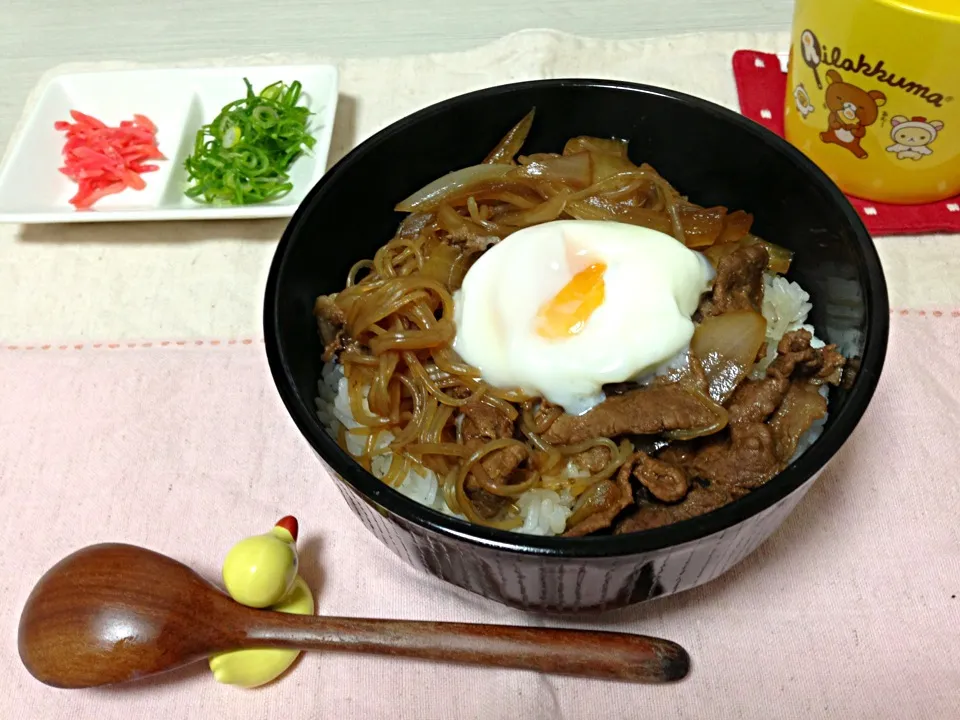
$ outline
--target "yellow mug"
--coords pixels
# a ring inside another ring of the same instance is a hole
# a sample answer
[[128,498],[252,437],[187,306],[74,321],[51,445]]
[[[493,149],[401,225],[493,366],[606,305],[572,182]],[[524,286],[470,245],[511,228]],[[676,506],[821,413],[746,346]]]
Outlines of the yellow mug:
[[960,75],[960,0],[796,0],[790,51],[785,118],[785,137],[821,167],[847,194],[879,202],[911,204],[938,201],[960,194]]

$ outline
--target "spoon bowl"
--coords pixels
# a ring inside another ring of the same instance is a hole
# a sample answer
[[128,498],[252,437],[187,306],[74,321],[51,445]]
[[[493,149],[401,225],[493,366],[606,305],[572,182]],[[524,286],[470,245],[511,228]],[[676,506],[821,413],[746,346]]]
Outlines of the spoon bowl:
[[125,682],[186,665],[210,655],[212,646],[243,644],[243,629],[233,621],[246,610],[188,567],[162,554],[128,545],[108,544],[87,547],[61,560],[42,577],[27,600],[20,620],[18,644],[21,660],[34,677],[47,684],[59,687],[82,687]]

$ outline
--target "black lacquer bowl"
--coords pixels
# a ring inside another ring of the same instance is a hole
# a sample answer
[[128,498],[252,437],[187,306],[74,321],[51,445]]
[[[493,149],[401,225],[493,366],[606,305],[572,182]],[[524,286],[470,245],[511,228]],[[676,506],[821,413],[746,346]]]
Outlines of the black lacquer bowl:
[[[884,360],[888,334],[888,302],[882,269],[868,233],[838,188],[795,148],[751,121],[706,101],[654,87],[598,80],[545,80],[495,87],[447,100],[403,119],[370,138],[339,162],[311,191],[290,222],[277,249],[266,288],[265,315],[266,348],[273,377],[291,417],[324,463],[339,479],[340,492],[362,522],[401,558],[454,584],[506,604],[535,610],[570,611],[615,608],[688,589],[715,578],[755,550],[785,519],[858,424],[873,394]],[[813,297],[811,320],[820,335],[853,359],[852,384],[832,392],[827,427],[813,446],[786,470],[750,495],[701,517],[637,534],[572,539],[535,537],[475,526],[431,511],[381,483],[352,460],[323,429],[313,410],[323,351],[312,312],[315,296],[341,290],[351,264],[370,256],[392,236],[403,215],[392,210],[396,202],[450,170],[478,163],[514,123],[536,105],[536,121],[523,152],[558,152],[569,137],[587,135],[629,139],[632,160],[649,163],[682,192],[701,205],[722,205],[755,213],[755,233],[796,251],[791,274]]]

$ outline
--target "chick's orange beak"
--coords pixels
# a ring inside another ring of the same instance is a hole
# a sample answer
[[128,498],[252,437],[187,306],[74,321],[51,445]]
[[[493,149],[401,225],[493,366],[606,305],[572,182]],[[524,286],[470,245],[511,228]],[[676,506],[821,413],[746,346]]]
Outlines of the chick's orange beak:
[[283,528],[289,532],[295,542],[298,536],[298,521],[294,516],[289,515],[280,519],[274,526]]

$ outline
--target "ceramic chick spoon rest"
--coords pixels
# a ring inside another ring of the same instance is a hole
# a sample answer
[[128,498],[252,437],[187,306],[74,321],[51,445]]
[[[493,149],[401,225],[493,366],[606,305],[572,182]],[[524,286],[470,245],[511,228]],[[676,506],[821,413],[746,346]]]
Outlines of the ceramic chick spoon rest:
[[[269,533],[246,538],[237,543],[229,552],[223,565],[222,576],[227,591],[234,600],[246,606],[302,615],[312,615],[314,611],[313,594],[306,582],[298,573],[299,560],[296,545],[299,522],[292,516],[286,516],[279,521]],[[210,658],[209,665],[218,682],[251,688],[271,682],[285,672],[300,654],[299,650],[262,648],[219,653]]]
[[355,652],[646,683],[668,682],[686,677],[690,659],[681,646],[667,640],[624,633],[440,622],[428,622],[313,616],[313,595],[297,573],[296,520],[284,517],[269,534],[240,541],[228,554],[222,571],[229,596],[178,561],[144,548],[122,544],[105,544],[86,547],[61,560],[40,579],[28,599],[21,616],[18,639],[20,658],[29,672],[41,682],[60,688],[82,688],[133,681],[207,658],[218,681],[249,687],[264,684],[284,673],[301,650]]

